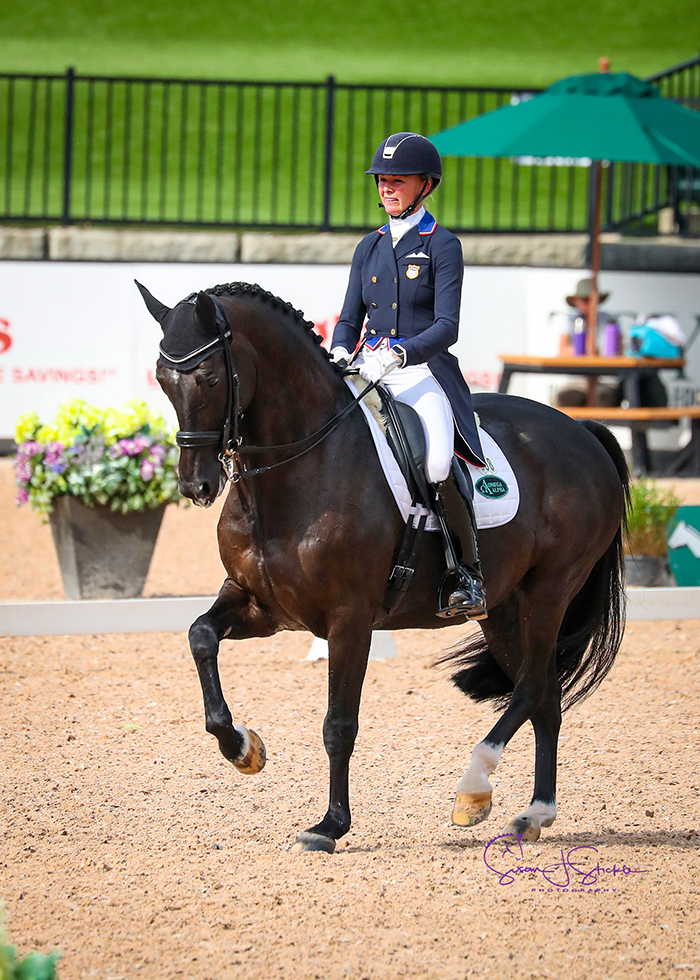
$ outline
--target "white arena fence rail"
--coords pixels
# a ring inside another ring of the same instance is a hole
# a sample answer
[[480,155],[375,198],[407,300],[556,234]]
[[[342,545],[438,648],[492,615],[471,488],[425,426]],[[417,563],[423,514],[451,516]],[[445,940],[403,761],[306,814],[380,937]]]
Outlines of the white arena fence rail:
[[[127,634],[161,632],[186,632],[193,621],[209,609],[215,600],[215,596],[138,599],[9,603],[0,603],[0,636],[12,637],[25,636]],[[670,588],[628,588],[627,621],[677,620],[700,619],[700,587],[674,587]]]

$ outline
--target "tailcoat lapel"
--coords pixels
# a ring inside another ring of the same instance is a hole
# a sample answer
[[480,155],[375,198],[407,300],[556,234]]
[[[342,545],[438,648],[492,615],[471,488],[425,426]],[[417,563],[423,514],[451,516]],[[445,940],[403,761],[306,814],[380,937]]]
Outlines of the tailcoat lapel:
[[403,236],[397,244],[394,250],[395,257],[397,261],[412,252],[426,251],[422,247],[422,241],[418,230],[418,226],[414,226]]
[[386,230],[381,236],[379,244],[379,251],[387,265],[390,271],[392,278],[397,276],[397,267],[396,260],[390,232],[387,225]]

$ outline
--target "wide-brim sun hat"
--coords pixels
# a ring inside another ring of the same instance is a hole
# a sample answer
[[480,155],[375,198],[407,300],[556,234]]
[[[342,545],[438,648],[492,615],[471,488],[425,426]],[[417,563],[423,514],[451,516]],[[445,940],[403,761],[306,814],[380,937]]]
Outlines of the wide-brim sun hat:
[[[577,283],[576,292],[572,295],[566,296],[566,301],[569,306],[575,307],[575,299],[590,299],[593,291],[593,280],[589,278],[584,278]],[[599,292],[598,301],[601,303],[605,302],[610,295],[610,292]]]

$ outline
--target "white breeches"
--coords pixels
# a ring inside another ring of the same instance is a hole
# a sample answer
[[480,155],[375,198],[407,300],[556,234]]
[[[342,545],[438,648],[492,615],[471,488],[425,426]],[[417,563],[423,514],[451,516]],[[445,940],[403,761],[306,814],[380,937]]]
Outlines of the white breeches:
[[[449,476],[454,449],[454,419],[450,405],[444,392],[425,363],[394,370],[385,376],[381,383],[389,389],[397,400],[409,405],[419,414],[425,435],[427,451],[425,469],[427,479],[431,483],[443,482]],[[361,350],[354,362],[354,366],[358,366],[363,354]]]

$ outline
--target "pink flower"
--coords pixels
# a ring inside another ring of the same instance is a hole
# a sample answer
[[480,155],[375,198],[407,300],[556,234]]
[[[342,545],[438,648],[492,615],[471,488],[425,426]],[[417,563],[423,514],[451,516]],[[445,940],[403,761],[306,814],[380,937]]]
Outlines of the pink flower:
[[155,463],[149,459],[144,459],[141,463],[140,472],[141,478],[146,482],[150,481],[155,475]]
[[18,448],[17,457],[31,458],[33,456],[41,452],[42,448],[38,442],[34,441],[27,441],[27,442],[20,444]]
[[28,501],[29,495],[27,489],[23,487],[19,487],[16,493],[15,501],[18,506]]

